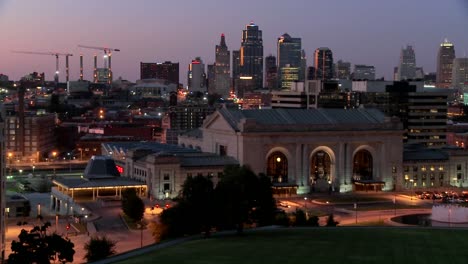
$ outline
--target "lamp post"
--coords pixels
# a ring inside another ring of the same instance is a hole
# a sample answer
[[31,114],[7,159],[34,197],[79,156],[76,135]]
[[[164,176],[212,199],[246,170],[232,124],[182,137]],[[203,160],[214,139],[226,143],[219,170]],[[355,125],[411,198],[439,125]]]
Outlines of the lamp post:
[[[58,152],[54,151],[52,153],[53,158],[53,162],[55,163],[56,155],[57,157],[57,153]],[[55,178],[56,175],[56,171],[55,164],[53,164],[53,174]]]
[[413,190],[412,192],[413,187],[414,179],[410,179],[410,192],[411,200],[413,200]]
[[67,155],[69,159],[69,170],[71,173],[71,153],[69,152],[68,151]]

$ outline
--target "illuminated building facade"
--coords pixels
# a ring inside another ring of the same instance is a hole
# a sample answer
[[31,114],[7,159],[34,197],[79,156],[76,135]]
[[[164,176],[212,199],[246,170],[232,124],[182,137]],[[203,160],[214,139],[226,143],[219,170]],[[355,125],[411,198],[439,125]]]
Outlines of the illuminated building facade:
[[279,72],[278,78],[279,77],[280,88],[286,90],[290,89],[291,83],[297,81],[304,81],[304,76],[300,75],[303,73],[302,64],[301,38],[293,38],[288,34],[286,33],[277,39],[277,55],[278,59],[277,63]]
[[450,88],[452,84],[452,72],[453,62],[455,58],[455,52],[454,45],[446,40],[440,44],[437,59],[437,68],[436,87],[441,88]]
[[333,54],[331,50],[329,48],[325,47],[321,47],[321,48],[316,49],[314,55],[314,65],[315,71],[314,75],[315,79],[320,80],[329,80],[333,78]]
[[242,33],[242,39],[240,51],[240,77],[252,77],[253,81],[252,84],[255,85],[251,89],[259,89],[263,88],[263,47],[262,32],[257,25],[252,22],[246,26]]
[[220,44],[216,46],[216,54],[214,70],[214,83],[215,93],[219,94],[224,98],[229,98],[231,84],[230,77],[230,53],[226,44],[225,37],[224,33],[221,36]]
[[346,192],[368,188],[372,190],[390,190],[403,188],[402,163],[403,143],[401,139],[403,130],[398,118],[386,118],[380,111],[373,109],[258,109],[244,110],[221,108],[208,117],[196,134],[187,134],[179,136],[179,145],[192,146],[206,152],[218,154],[224,153],[237,159],[240,165],[248,165],[256,173],[265,173],[272,180],[274,192],[305,193],[312,191],[335,191]]
[[189,92],[200,92],[204,93],[207,92],[205,67],[200,57],[196,57],[189,65],[188,76],[188,88]]

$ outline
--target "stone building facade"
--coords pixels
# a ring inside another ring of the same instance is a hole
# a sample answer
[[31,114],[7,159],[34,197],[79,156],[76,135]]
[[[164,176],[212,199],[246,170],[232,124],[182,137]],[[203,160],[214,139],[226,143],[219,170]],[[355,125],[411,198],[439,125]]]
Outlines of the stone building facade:
[[280,109],[242,110],[222,108],[207,118],[199,131],[186,134],[179,137],[179,145],[202,149],[200,151],[215,153],[221,156],[230,156],[238,160],[241,165],[248,165],[257,173],[264,173],[272,179],[274,187],[294,188],[298,194],[314,191],[335,191],[346,192],[371,188],[375,190],[400,190],[403,186],[402,168],[403,148],[402,138],[403,130],[399,119],[385,117],[379,110],[367,109]]

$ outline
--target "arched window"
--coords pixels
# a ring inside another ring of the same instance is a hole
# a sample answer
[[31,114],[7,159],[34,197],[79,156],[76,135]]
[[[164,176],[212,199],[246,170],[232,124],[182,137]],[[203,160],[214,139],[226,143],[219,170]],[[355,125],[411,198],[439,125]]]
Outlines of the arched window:
[[310,171],[309,184],[313,184],[316,180],[322,179],[328,181],[330,180],[331,166],[331,160],[330,156],[327,152],[323,151],[318,151],[312,156],[311,165]]
[[359,151],[354,155],[353,162],[353,180],[372,180],[373,178],[373,159],[371,153],[367,150],[364,149]]
[[272,178],[272,182],[275,183],[288,182],[288,161],[285,155],[281,152],[276,152],[272,153],[268,158],[267,165],[267,175],[271,177]]

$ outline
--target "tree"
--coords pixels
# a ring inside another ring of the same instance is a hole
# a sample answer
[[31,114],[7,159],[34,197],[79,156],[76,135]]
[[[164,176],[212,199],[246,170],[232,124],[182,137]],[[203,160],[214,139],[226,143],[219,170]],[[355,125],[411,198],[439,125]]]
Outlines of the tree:
[[160,224],[153,225],[153,236],[155,236],[155,240],[159,240],[170,237],[176,237],[186,235],[190,235],[204,232],[207,237],[209,234],[214,222],[213,218],[214,214],[213,213],[214,209],[213,204],[214,193],[213,182],[208,177],[200,176],[195,177],[188,177],[185,181],[182,187],[182,190],[178,198],[178,203],[174,206],[163,211],[160,218],[161,222]]
[[339,222],[334,220],[334,215],[332,214],[330,214],[327,219],[326,224],[327,227],[333,227],[337,226]]
[[256,222],[260,224],[272,223],[274,218],[275,203],[270,189],[271,187],[266,177],[259,177],[249,168],[245,166],[227,166],[224,171],[224,175],[218,184],[215,190],[215,194],[216,208],[219,213],[217,216],[217,224],[222,228],[236,228],[239,234],[243,232],[243,228],[244,224],[249,223]]
[[133,189],[126,189],[122,194],[122,209],[125,214],[134,221],[136,222],[140,221],[143,217],[144,211],[145,211],[145,207],[144,203],[141,198],[137,196],[136,191]]
[[116,245],[116,242],[109,239],[105,236],[95,236],[90,239],[84,246],[84,247],[86,254],[84,258],[88,261],[86,262],[91,262],[107,258],[107,257],[112,255],[116,253],[115,249]]
[[295,226],[305,226],[307,223],[306,215],[303,210],[296,210],[295,215]]
[[319,221],[319,217],[315,216],[312,216],[308,218],[307,221],[307,225],[310,226],[316,227],[320,226]]
[[8,263],[13,264],[25,264],[29,263],[46,264],[51,262],[51,260],[58,261],[61,263],[73,262],[74,248],[73,250],[74,245],[68,238],[66,239],[55,233],[48,235],[47,232],[47,228],[51,226],[50,222],[46,222],[44,225],[35,227],[29,231],[22,229],[18,237],[19,241],[14,240],[11,245],[11,249],[13,253],[9,254]]

